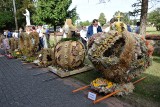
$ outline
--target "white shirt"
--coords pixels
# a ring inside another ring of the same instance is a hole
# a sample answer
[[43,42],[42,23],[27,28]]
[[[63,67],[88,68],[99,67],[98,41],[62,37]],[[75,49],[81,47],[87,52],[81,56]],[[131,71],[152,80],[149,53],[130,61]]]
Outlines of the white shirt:
[[108,27],[104,29],[104,32],[109,32],[110,31],[110,27]]
[[6,30],[4,33],[5,37],[7,34]]
[[40,33],[40,29],[37,29],[36,32],[39,33]]
[[39,37],[43,37],[43,33],[41,31],[39,34]]
[[93,34],[96,34],[97,32],[97,27],[93,26]]
[[18,33],[16,32],[14,32],[12,36],[15,38],[18,38]]
[[87,33],[87,31],[82,29],[80,32],[80,35],[83,39],[87,41],[86,37]]
[[59,32],[63,32],[63,29],[61,28],[60,27]]

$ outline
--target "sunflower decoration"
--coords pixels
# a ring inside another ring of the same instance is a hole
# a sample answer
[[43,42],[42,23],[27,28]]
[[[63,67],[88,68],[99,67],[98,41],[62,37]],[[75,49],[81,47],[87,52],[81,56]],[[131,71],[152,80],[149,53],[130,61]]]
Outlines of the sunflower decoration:
[[90,84],[93,89],[99,92],[102,92],[106,94],[113,92],[115,88],[116,84],[114,84],[114,83],[103,78],[97,78],[97,79],[92,81],[91,84]]
[[18,49],[16,49],[10,54],[15,58],[21,58],[22,54]]

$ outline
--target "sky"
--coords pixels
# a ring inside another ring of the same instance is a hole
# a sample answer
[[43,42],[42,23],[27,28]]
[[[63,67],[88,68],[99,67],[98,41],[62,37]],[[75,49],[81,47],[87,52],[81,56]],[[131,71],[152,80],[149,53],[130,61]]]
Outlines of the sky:
[[[70,9],[76,6],[77,6],[77,13],[79,14],[80,18],[81,21],[85,21],[87,20],[92,21],[94,19],[98,19],[99,16],[102,11],[105,15],[108,22],[113,16],[116,11],[126,12],[133,11],[134,9],[134,8],[130,6],[137,1],[135,0],[110,0],[108,3],[108,0],[104,0],[107,2],[105,3],[98,4],[99,0],[72,0],[72,6],[71,4]],[[160,2],[158,5],[154,5],[154,8],[148,10],[150,11],[158,7],[160,7]]]

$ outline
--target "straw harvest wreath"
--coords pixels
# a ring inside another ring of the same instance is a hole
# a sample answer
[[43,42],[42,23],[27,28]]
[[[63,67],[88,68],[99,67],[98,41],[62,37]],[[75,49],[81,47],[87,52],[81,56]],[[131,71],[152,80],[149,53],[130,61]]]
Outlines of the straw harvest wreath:
[[65,70],[69,70],[77,68],[81,66],[82,66],[83,63],[85,58],[85,48],[84,46],[78,39],[74,38],[65,38],[67,39],[62,39],[61,41],[56,44],[54,52],[55,58],[55,64],[59,66],[61,68]]
[[91,82],[91,87],[95,90],[99,92],[103,92],[107,94],[121,88],[121,89],[125,89],[128,91],[122,91],[122,92],[126,93],[132,92],[134,88],[133,84],[129,82],[131,82],[131,80],[139,75],[150,65],[151,61],[151,60],[150,56],[148,52],[149,50],[146,44],[144,39],[143,39],[137,35],[124,30],[124,31],[120,33],[115,30],[112,30],[107,33],[101,34],[96,34],[91,37],[88,42],[88,57],[93,64],[99,71],[103,73],[104,77],[105,78],[99,78]]

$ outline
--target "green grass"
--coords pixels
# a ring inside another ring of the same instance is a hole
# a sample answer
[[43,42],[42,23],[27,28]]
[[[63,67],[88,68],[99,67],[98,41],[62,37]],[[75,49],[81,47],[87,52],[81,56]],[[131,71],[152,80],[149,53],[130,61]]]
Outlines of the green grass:
[[136,87],[134,91],[134,93],[138,95],[139,97],[144,98],[148,100],[152,100],[158,102],[160,102],[160,56],[158,57],[159,56],[155,56],[154,55],[153,60],[152,66],[151,66],[147,69],[145,73],[142,74],[142,76],[147,76],[147,78],[143,81],[136,85]]
[[95,70],[91,70],[93,71],[90,71],[76,75],[73,76],[73,78],[74,78],[81,81],[82,82],[86,84],[90,84],[91,82],[92,81],[97,78],[102,76],[100,72]]
[[155,34],[158,35],[156,34],[160,35],[160,31],[156,31],[156,28],[154,27],[147,27],[146,30],[146,34]]

